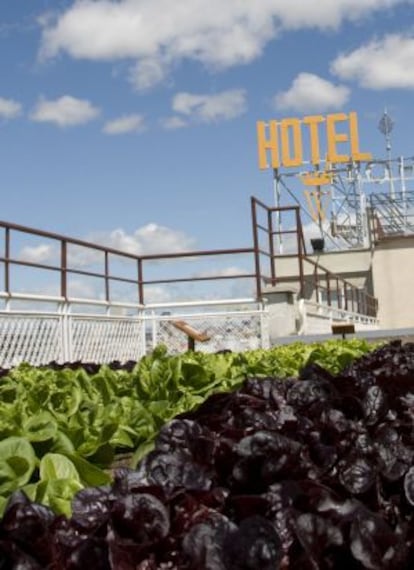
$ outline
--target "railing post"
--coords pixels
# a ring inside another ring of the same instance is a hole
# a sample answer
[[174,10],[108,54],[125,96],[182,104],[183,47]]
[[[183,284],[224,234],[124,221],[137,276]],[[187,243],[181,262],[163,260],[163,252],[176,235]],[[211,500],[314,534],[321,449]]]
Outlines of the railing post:
[[342,309],[342,304],[341,293],[339,285],[339,279],[337,275],[336,280],[336,291],[337,303],[337,307],[338,309]]
[[316,302],[319,303],[319,284],[318,267],[319,266],[315,265],[314,274],[314,284],[315,290]]
[[138,299],[140,304],[144,306],[144,296],[143,275],[143,262],[142,258],[138,258],[137,262],[138,282]]
[[61,306],[61,323],[62,345],[62,358],[64,362],[73,362],[72,345],[72,319],[70,316],[70,310],[69,303],[65,299]]
[[365,305],[365,296],[364,291],[360,289],[359,297],[360,299],[360,305],[359,310],[360,314],[366,314]]
[[304,298],[305,296],[304,272],[303,263],[302,242],[300,214],[299,207],[295,207],[296,225],[297,246],[298,250],[299,275],[300,285],[300,298]]
[[10,255],[10,228],[6,226],[5,231],[5,256],[4,279],[4,284],[5,292],[9,294],[10,292],[10,265],[9,261]]
[[344,281],[344,307],[347,312],[348,310],[348,296],[347,283],[348,282]]
[[272,211],[269,209],[267,210],[268,218],[269,243],[269,248],[271,268],[271,282],[272,286],[275,285],[276,281],[275,259],[274,246],[273,222],[272,219]]
[[252,197],[251,200],[252,226],[253,224],[253,244],[255,263],[256,294],[256,298],[260,301],[262,297],[261,280],[260,265],[259,250],[259,246],[257,226],[257,222],[256,203],[254,197]]
[[331,306],[331,298],[330,279],[330,274],[328,271],[326,274],[327,298],[327,302],[328,306]]
[[66,240],[62,240],[61,243],[61,269],[60,267],[61,273],[61,288],[60,295],[67,301],[67,244]]
[[109,278],[109,256],[108,251],[105,251],[105,270],[104,268],[105,274],[104,278],[105,280],[105,299],[108,304],[110,300]]

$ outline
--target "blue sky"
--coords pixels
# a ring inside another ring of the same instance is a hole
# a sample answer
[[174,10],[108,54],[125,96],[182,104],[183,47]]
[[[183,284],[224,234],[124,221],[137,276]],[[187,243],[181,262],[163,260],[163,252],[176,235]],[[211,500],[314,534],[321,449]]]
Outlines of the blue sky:
[[141,252],[251,246],[249,196],[254,195],[270,205],[273,200],[271,172],[258,169],[256,145],[256,121],[325,113],[357,111],[361,145],[376,156],[385,155],[384,142],[376,127],[385,106],[394,120],[393,143],[395,154],[413,155],[414,27],[414,4],[413,0],[140,0],[3,0],[0,10],[0,182],[3,197],[1,219]]

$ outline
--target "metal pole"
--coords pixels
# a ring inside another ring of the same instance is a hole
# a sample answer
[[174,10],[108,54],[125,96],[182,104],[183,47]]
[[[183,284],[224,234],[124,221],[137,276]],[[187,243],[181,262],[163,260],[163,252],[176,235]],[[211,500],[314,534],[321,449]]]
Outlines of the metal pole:
[[143,263],[141,258],[140,257],[137,261],[138,279],[138,299],[140,304],[143,305],[144,303],[144,297],[143,276]]
[[328,306],[331,306],[331,298],[330,279],[330,274],[328,271],[326,274],[327,298],[327,302]]
[[10,228],[6,226],[5,231],[5,265],[4,272],[5,291],[6,293],[10,293],[10,264],[8,260],[9,260],[10,254]]
[[275,256],[274,249],[274,233],[273,228],[272,209],[267,209],[268,216],[268,220],[269,242],[269,248],[271,268],[271,282],[272,286],[276,284]]
[[384,109],[383,115],[378,125],[379,130],[385,137],[386,144],[387,164],[387,169],[389,177],[389,184],[390,196],[393,201],[395,198],[395,193],[394,186],[392,169],[391,148],[391,132],[393,128],[394,124],[387,112],[387,109]]
[[337,275],[336,280],[336,289],[337,305],[338,309],[341,309],[342,307],[342,302],[340,292],[339,283],[339,279]]
[[104,276],[105,282],[105,299],[108,303],[110,301],[109,280],[109,256],[107,251],[105,251],[105,278]]
[[258,300],[261,300],[262,295],[261,286],[260,262],[259,253],[259,247],[258,232],[257,223],[256,202],[255,198],[251,196],[251,209],[253,232],[253,244],[254,252],[255,268],[256,290],[256,296]]
[[299,273],[300,285],[300,298],[304,298],[305,294],[303,261],[302,246],[301,239],[302,241],[301,230],[301,225],[299,207],[295,207],[296,225],[297,244],[298,250]]
[[348,297],[347,288],[347,284],[348,283],[344,282],[344,307],[347,312],[348,308]]
[[406,187],[405,174],[404,161],[404,157],[400,157],[399,164],[400,175],[401,185],[401,197],[403,204],[402,203],[403,211],[403,216],[404,234],[408,233],[407,232],[407,227],[408,223],[407,216],[407,210]]
[[[281,204],[281,189],[279,181],[279,174],[278,169],[274,169],[273,172],[274,194],[275,200],[275,204],[276,208],[280,208]],[[278,238],[279,254],[283,254],[283,245],[282,228],[281,211],[277,209],[276,216],[276,229]]]
[[62,240],[61,243],[61,290],[60,295],[67,301],[67,244],[66,240]]

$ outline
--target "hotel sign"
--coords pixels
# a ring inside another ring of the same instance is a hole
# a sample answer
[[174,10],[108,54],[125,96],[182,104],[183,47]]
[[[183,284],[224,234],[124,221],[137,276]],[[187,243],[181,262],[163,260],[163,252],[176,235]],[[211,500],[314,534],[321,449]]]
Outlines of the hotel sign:
[[[266,122],[262,121],[257,122],[258,159],[260,169],[273,169],[299,167],[309,162],[314,165],[317,172],[321,162],[328,164],[368,161],[372,159],[372,154],[365,152],[361,152],[359,145],[358,124],[357,114],[353,111],[348,114],[337,113],[324,116],[318,115],[312,115],[301,118],[290,118]],[[321,182],[323,173],[319,171],[315,178]],[[304,152],[308,148],[308,157]]]

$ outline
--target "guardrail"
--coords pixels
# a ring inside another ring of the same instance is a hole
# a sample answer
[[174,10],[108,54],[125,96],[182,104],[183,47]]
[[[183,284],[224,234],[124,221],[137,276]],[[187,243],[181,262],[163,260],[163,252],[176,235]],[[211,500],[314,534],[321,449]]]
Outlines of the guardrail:
[[414,191],[410,190],[406,190],[402,192],[384,193],[374,193],[369,196],[369,222],[371,239],[374,243],[387,238],[414,234]]
[[[274,243],[283,235],[289,237],[296,250],[296,274],[302,299],[314,296],[314,300],[328,307],[336,307],[352,314],[358,313],[376,316],[376,299],[326,269],[306,255],[299,207],[270,208],[252,197],[253,246],[245,248],[187,251],[176,253],[140,255],[54,233],[2,221],[3,239],[0,230],[0,366],[9,367],[24,361],[41,364],[51,361],[93,360],[98,362],[137,360],[158,343],[167,343],[171,351],[182,351],[188,348],[187,338],[173,326],[173,321],[183,320],[197,330],[205,331],[209,339],[202,343],[202,350],[212,352],[223,349],[245,350],[269,346],[269,312],[262,302],[264,284],[276,285],[284,280],[278,273],[278,254]],[[193,283],[247,280],[252,281],[251,296],[226,299],[222,291],[221,299],[203,299],[195,288],[197,298],[155,303],[150,303],[149,288],[153,286]],[[171,270],[171,263],[179,261],[222,260],[226,255],[237,259],[247,255],[251,269],[220,272],[216,265],[206,273],[179,276]],[[102,293],[91,298],[73,295],[72,277],[93,278],[100,284]],[[37,270],[47,277],[42,283],[47,285],[54,275],[56,283],[55,293],[36,294],[31,288]],[[131,286],[133,294],[119,301],[116,297],[116,284]],[[282,230],[279,218],[289,214],[293,223]],[[23,283],[28,290],[18,290]],[[29,274],[23,279],[22,270]],[[264,212],[265,220],[258,219]],[[170,276],[163,263],[168,265]]]
[[[357,287],[339,275],[334,273],[307,255],[299,206],[274,207],[270,208],[255,198],[252,198],[252,215],[254,230],[254,245],[256,253],[256,272],[258,279],[272,286],[286,282],[291,283],[294,278],[298,284],[299,297],[306,299],[312,298],[319,303],[323,302],[328,306],[343,308],[344,310],[375,317],[378,309],[377,299],[371,295],[366,290]],[[274,241],[282,238],[280,236],[291,236],[290,241],[294,250],[291,255],[296,256],[297,275],[278,276],[278,262],[283,256],[275,251]],[[269,260],[271,269],[270,275],[263,275],[260,262],[261,255]],[[266,225],[258,221],[258,210],[264,211],[266,219]],[[288,229],[283,229],[282,218],[285,213],[289,215]],[[265,234],[268,242],[264,245],[260,241],[260,233]],[[308,266],[312,266],[312,270],[309,274],[306,270]]]
[[[59,275],[59,287],[58,296],[66,300],[70,297],[68,289],[68,277],[73,276],[98,279],[103,285],[103,301],[107,303],[113,303],[112,287],[114,283],[118,283],[135,287],[135,295],[132,301],[142,306],[146,304],[146,288],[150,286],[184,283],[197,283],[217,281],[250,279],[257,285],[260,279],[257,275],[255,268],[255,251],[253,247],[241,248],[207,250],[185,251],[177,253],[165,253],[146,255],[139,255],[58,234],[7,222],[0,220],[0,228],[4,228],[4,245],[3,252],[0,256],[0,264],[3,268],[2,285],[0,280],[0,287],[7,295],[16,292],[11,283],[12,272],[16,267],[23,267],[42,270]],[[147,264],[203,258],[216,259],[231,255],[233,259],[246,255],[250,256],[251,271],[222,273],[213,271],[207,275],[191,275],[173,278],[169,277],[149,278],[145,276]],[[22,236],[29,237],[43,238],[51,243],[49,250],[54,252],[55,262],[43,262],[24,259],[20,254],[12,255],[14,241],[19,242]],[[83,254],[92,258],[99,255],[101,270],[91,271],[71,264],[71,248],[82,248]],[[126,277],[111,270],[111,263],[114,259],[134,265],[133,276]],[[256,295],[260,299],[260,285]]]
[[366,290],[358,288],[349,282],[308,257],[303,256],[302,259],[303,266],[310,265],[314,268],[311,276],[305,276],[305,271],[302,272],[301,289],[303,298],[307,298],[306,291],[307,287],[311,289],[309,297],[314,292],[316,301],[320,303],[324,303],[329,307],[333,306],[340,309],[372,317],[376,317],[378,309],[378,303],[376,298],[366,292]]

